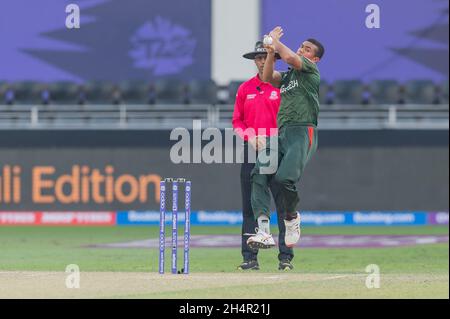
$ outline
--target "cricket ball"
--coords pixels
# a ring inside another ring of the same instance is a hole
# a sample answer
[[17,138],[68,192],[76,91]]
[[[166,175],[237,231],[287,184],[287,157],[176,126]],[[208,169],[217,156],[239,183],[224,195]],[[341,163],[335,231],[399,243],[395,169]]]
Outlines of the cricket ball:
[[267,35],[265,35],[263,40],[263,44],[266,45],[271,45],[273,42],[273,40],[271,36]]

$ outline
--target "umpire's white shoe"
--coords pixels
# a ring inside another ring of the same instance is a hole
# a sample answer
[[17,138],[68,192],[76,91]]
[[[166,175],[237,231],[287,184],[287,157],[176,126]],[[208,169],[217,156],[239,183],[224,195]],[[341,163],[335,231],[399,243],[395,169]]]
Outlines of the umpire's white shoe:
[[297,217],[294,219],[289,221],[285,220],[284,221],[286,229],[285,236],[285,243],[287,247],[292,247],[299,241],[301,233],[300,224],[301,226],[301,220],[300,215],[297,211]]
[[256,234],[248,238],[247,243],[248,246],[252,249],[266,249],[271,248],[275,246],[275,242],[271,234],[268,234],[263,231],[259,229]]

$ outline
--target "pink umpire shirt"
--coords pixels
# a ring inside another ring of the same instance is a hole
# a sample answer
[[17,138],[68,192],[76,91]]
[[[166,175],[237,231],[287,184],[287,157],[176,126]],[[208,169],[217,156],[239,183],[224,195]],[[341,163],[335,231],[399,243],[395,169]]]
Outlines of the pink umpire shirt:
[[[246,141],[251,137],[258,135],[263,135],[268,136],[276,134],[277,130],[271,133],[269,128],[277,128],[277,115],[281,101],[279,89],[274,87],[269,83],[262,82],[257,74],[256,76],[241,84],[237,92],[234,111],[232,121],[233,128],[240,137]],[[258,129],[264,129],[264,134],[258,133]],[[254,133],[249,129],[245,135],[244,131],[249,128],[253,128]]]

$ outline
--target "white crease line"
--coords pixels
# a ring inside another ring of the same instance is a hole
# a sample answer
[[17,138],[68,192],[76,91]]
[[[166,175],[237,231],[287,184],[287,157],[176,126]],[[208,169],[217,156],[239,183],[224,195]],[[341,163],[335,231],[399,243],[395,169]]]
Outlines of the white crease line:
[[[33,277],[52,276],[58,276],[61,274],[57,273],[44,273],[46,272],[40,273],[36,273],[18,272],[0,272],[0,275],[10,275],[16,277]],[[63,272],[62,274],[64,274]]]
[[326,277],[321,280],[329,280],[336,279],[345,278],[350,276],[352,275],[337,275],[339,276]]

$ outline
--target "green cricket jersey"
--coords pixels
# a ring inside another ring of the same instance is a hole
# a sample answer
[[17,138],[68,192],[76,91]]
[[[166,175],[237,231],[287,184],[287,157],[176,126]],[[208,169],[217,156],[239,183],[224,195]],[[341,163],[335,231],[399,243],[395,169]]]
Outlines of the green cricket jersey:
[[303,65],[301,70],[291,69],[286,72],[281,72],[281,84],[280,86],[281,100],[277,121],[278,127],[280,128],[287,124],[312,124],[317,125],[319,109],[319,96],[320,74],[316,64],[310,61],[306,57],[301,57]]

